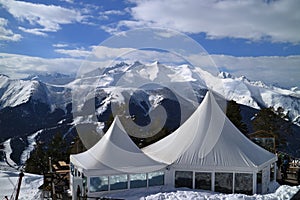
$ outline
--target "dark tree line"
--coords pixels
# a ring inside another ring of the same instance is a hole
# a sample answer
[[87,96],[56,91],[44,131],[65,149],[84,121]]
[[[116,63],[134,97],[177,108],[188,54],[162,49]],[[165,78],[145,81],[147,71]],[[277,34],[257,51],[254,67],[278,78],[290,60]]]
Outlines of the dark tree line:
[[253,127],[255,131],[263,130],[272,134],[275,136],[275,141],[276,147],[283,146],[287,145],[286,144],[286,136],[293,133],[291,128],[292,124],[287,115],[284,114],[284,109],[280,107],[276,110],[272,107],[268,107],[270,108],[264,108],[259,111],[252,122]]
[[[252,121],[252,125],[254,132],[259,131],[265,131],[273,135],[274,134],[276,147],[284,147],[286,144],[286,136],[293,133],[291,127],[292,123],[291,122],[286,114],[284,114],[284,109],[280,107],[277,110],[272,107],[267,108],[261,108],[254,117]],[[240,105],[232,100],[228,102],[226,115],[237,128],[243,133],[247,136],[249,134],[248,132],[247,125],[243,122],[241,112]]]
[[[52,140],[46,144],[41,142],[36,145],[35,150],[31,152],[30,158],[26,161],[25,170],[27,172],[39,174],[45,173],[49,171],[49,156],[52,160],[52,163],[56,163],[61,160],[68,162],[70,154],[74,154],[85,151],[86,149],[78,136],[74,138],[73,142],[69,143],[66,142],[60,133],[55,134],[52,139]],[[264,108],[259,111],[258,112],[252,121],[252,124],[254,131],[266,131],[275,135],[276,147],[280,146],[283,147],[286,145],[286,136],[291,133],[291,123],[287,116],[284,114],[284,110],[281,107],[276,110],[271,107],[269,108]],[[248,137],[248,132],[247,125],[243,122],[240,105],[233,101],[229,101],[227,105],[226,115],[237,128]],[[144,139],[132,138],[137,145],[141,147],[146,145],[151,142]],[[150,138],[153,139],[158,140],[165,135],[167,135],[172,131],[165,129],[161,133],[156,135],[155,138]],[[113,116],[110,116],[106,123],[106,131],[113,121]]]
[[69,162],[69,157],[71,153],[77,153],[85,151],[85,149],[79,137],[76,137],[72,143],[67,143],[60,133],[56,133],[53,137],[51,141],[47,144],[47,143],[38,142],[35,148],[31,153],[30,156],[26,162],[25,167],[25,171],[31,173],[39,174],[43,174],[49,171],[50,168],[49,163],[49,158],[51,158],[52,165],[58,162],[59,161],[64,161]]
[[235,101],[232,100],[228,102],[227,107],[226,114],[227,116],[230,120],[240,131],[246,135],[248,133],[248,129],[246,124],[243,122],[241,112],[240,105],[235,102]]

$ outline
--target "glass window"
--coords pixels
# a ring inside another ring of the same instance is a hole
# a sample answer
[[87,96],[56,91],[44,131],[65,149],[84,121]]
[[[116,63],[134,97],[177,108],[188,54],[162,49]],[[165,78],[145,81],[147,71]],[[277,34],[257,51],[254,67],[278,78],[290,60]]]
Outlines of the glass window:
[[236,173],[235,176],[235,185],[234,192],[237,193],[249,194],[253,194],[253,174],[243,173]]
[[147,179],[146,174],[131,174],[130,177],[130,188],[136,188],[147,187]]
[[122,175],[117,175],[111,176],[109,177],[110,185],[110,190],[116,190],[127,189],[128,187],[128,179],[126,174]]
[[72,175],[74,176],[74,166],[71,162],[70,164],[70,170]]
[[257,191],[255,191],[259,194],[263,193],[262,192],[262,171],[259,171],[257,174]]
[[218,172],[216,173],[215,174],[215,190],[216,192],[227,193],[232,193],[233,191],[233,173],[222,173]]
[[83,182],[82,182],[84,187],[85,186],[87,185],[87,177],[83,175],[85,174],[82,173]]
[[192,190],[193,186],[193,172],[191,171],[176,171],[175,174],[175,187],[184,187],[191,188]]
[[275,179],[275,175],[274,177],[275,171],[275,163],[273,163],[271,164],[270,173],[270,181],[274,181]]
[[91,192],[95,192],[108,191],[108,176],[101,176],[99,177],[91,177],[90,180],[90,186],[89,191]]
[[155,186],[164,185],[164,172],[162,171],[158,171],[156,172],[152,172],[148,174],[148,182],[149,186]]
[[211,173],[207,172],[196,172],[195,175],[195,189],[211,190]]

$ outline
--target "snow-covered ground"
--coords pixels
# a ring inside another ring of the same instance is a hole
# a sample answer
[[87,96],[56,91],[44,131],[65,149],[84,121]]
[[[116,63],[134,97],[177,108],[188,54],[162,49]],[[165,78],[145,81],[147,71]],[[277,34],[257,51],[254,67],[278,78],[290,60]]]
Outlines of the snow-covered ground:
[[[187,189],[176,189],[165,187],[155,187],[148,189],[138,189],[125,191],[112,194],[110,197],[115,198],[120,198],[128,200],[146,199],[147,200],[162,200],[166,199],[171,200],[175,199],[182,200],[248,200],[288,200],[295,194],[300,190],[300,186],[288,186],[284,185],[280,186],[274,183],[274,192],[269,194],[261,195],[255,195],[251,196],[240,194],[222,194],[206,191],[195,191]],[[43,176],[25,173],[25,176],[23,177],[19,199],[22,200],[34,200],[41,199],[42,192],[37,189],[43,182]],[[0,171],[0,200],[4,199],[5,195],[6,196],[10,197],[18,181],[19,176],[19,172],[15,171]]]
[[120,198],[128,200],[135,200],[139,199],[148,200],[257,200],[255,199],[264,200],[286,200],[290,199],[297,193],[300,188],[300,186],[292,186],[283,185],[279,187],[273,193],[262,195],[252,195],[252,196],[241,194],[223,194],[207,191],[201,190],[195,191],[188,189],[182,189],[162,188],[140,189],[131,191],[127,191],[113,194],[113,195],[108,196],[114,198]]
[[[24,200],[41,199],[41,195],[42,195],[41,191],[37,190],[39,189],[37,188],[43,184],[43,176],[39,175],[25,173],[25,174],[22,180],[21,189],[19,196],[19,200]],[[0,200],[4,199],[5,195],[6,196],[10,199],[11,195],[14,193],[14,189],[15,189],[18,183],[19,176],[19,172],[15,171],[0,171]]]

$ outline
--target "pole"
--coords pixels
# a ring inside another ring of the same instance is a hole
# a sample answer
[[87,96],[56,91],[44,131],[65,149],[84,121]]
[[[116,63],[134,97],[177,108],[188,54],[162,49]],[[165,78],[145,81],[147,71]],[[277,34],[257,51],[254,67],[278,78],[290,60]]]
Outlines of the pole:
[[24,173],[22,172],[20,172],[19,175],[18,185],[16,195],[15,200],[19,200],[18,199],[19,194],[22,181],[22,179],[24,175]]
[[55,188],[54,181],[54,174],[52,168],[52,159],[53,158],[49,157],[49,171],[51,175],[51,198],[54,200],[56,200]]

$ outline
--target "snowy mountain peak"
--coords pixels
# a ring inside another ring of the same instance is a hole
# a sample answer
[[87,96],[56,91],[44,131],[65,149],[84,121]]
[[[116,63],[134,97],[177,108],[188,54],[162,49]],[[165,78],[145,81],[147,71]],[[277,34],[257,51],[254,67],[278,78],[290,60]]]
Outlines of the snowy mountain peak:
[[300,92],[300,89],[297,87],[293,87],[292,86],[291,91],[296,92]]
[[[278,87],[266,85],[263,81],[252,81],[244,76],[237,77],[227,72],[220,72],[220,74],[216,77],[206,74],[202,76],[205,82],[209,87],[213,86],[212,88],[217,92],[224,95],[227,100],[233,100],[240,104],[252,107],[252,108],[259,109],[266,107],[273,107],[276,109],[281,106],[289,116],[296,124],[300,124],[300,110],[298,109],[300,106],[300,92],[295,88],[289,90]],[[128,68],[123,68],[122,78],[129,81],[135,79],[134,84],[141,80],[141,84],[147,80],[153,81],[158,80],[162,80],[166,82],[169,82],[174,85],[185,82],[189,82],[197,85],[201,84],[194,78],[192,69],[188,65],[170,66],[159,63],[158,61],[146,64],[137,61],[132,64],[127,64]],[[114,82],[109,79],[110,83],[105,84],[108,86]],[[111,79],[115,79],[114,75],[110,74]]]
[[0,78],[3,77],[9,78],[10,77],[4,74],[0,74]]
[[7,76],[3,74],[0,74],[0,88],[5,87],[7,84],[10,78]]
[[41,73],[29,75],[27,78],[23,79],[24,80],[36,80],[41,82],[50,84],[63,85],[69,83],[75,79],[75,75],[68,75],[55,72],[53,73],[45,72],[47,73]]
[[11,79],[6,76],[0,76],[0,109],[7,107],[15,107],[22,104],[26,103],[30,100],[36,100],[40,102],[44,103],[48,105],[52,108],[54,108],[59,105],[65,105],[66,102],[70,102],[70,98],[68,93],[70,89],[63,86],[55,86],[44,83],[38,80],[19,80]]
[[15,80],[6,79],[6,81],[3,85],[3,81],[0,85],[0,92],[1,90],[0,97],[0,108],[7,107],[14,107],[23,103],[26,103],[30,98],[38,84],[38,82],[37,81],[33,81]]
[[[258,109],[265,107],[273,107],[276,109],[281,106],[289,116],[295,123],[300,124],[300,92],[298,88],[293,88],[290,90],[267,85],[261,81],[253,81],[249,80],[244,76],[236,77],[227,72],[221,72],[217,77],[206,74],[202,75],[203,80],[208,86],[212,85],[214,90],[224,96],[228,100],[233,100],[238,103]],[[31,96],[44,102],[54,105],[64,105],[64,101],[71,101],[69,93],[72,88],[77,87],[79,80],[71,80],[69,75],[49,74],[31,76],[31,80],[12,80],[4,75],[0,75],[0,108],[7,106],[15,106],[28,101]],[[162,64],[157,61],[146,64],[136,61],[130,64],[122,62],[107,68],[103,73],[99,82],[97,82],[99,88],[106,88],[120,84],[126,84],[130,86],[144,85],[147,81],[151,82],[160,81],[164,83],[170,82],[173,88],[178,88],[183,87],[183,82],[189,82],[198,87],[204,86],[196,80],[192,70],[188,65],[170,66]],[[71,81],[67,85],[56,86],[59,79]],[[55,81],[55,86],[50,84],[51,81]],[[48,84],[43,85],[44,81]],[[96,74],[94,72],[90,74]]]
[[233,76],[233,75],[227,72],[220,72],[218,76],[218,77],[222,79],[231,78],[231,79],[236,77]]

